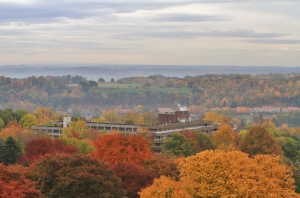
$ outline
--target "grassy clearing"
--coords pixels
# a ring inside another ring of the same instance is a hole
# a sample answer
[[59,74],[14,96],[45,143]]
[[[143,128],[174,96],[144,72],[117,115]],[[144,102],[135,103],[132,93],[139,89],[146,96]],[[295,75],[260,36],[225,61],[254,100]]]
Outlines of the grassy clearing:
[[138,88],[142,87],[142,84],[136,83],[129,83],[127,84],[123,83],[125,84],[113,83],[108,82],[106,83],[101,83],[97,86],[101,89],[127,89]]

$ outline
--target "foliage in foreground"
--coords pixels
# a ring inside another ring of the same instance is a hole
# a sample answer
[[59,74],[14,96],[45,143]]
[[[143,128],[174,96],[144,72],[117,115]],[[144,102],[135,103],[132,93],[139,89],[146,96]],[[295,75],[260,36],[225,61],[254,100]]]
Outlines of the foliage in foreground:
[[[173,192],[174,196],[169,197],[299,197],[294,191],[295,188],[291,170],[280,161],[279,157],[275,157],[268,155],[258,155],[253,158],[248,157],[248,154],[237,151],[226,152],[219,150],[215,151],[205,151],[197,154],[184,160],[179,164],[180,175],[180,179],[177,183],[177,181],[162,177],[152,185],[142,190],[140,194],[142,198],[159,197],[165,197],[168,193]],[[183,195],[174,193],[175,192],[189,192],[187,193],[183,193]],[[157,185],[160,183],[164,183],[164,185]]]
[[153,154],[151,150],[149,149],[147,141],[141,137],[137,135],[129,135],[127,136],[120,133],[116,133],[114,134],[106,134],[100,137],[95,143],[95,151],[91,155],[96,157],[104,162],[111,164],[117,164],[121,162],[129,162],[137,164],[142,164],[144,160],[149,159]]
[[41,197],[41,194],[39,190],[35,189],[35,183],[27,179],[26,179],[24,175],[26,171],[24,167],[20,166],[9,166],[7,167],[1,164],[0,165],[0,197],[3,198],[11,198],[15,197],[28,198],[36,198]]
[[37,182],[37,188],[45,195],[49,198],[60,198],[58,197],[71,198],[77,197],[86,198],[95,198],[99,197],[108,198],[120,198],[120,187],[119,180],[109,168],[103,163],[95,159],[82,155],[66,155],[60,154],[58,155],[48,155],[31,166],[28,174],[31,179]]

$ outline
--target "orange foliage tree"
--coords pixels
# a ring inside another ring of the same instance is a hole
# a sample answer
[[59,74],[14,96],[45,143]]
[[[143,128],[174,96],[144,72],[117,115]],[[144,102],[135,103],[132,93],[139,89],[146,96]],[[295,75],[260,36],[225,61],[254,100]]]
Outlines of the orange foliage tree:
[[11,198],[15,197],[26,198],[36,198],[41,197],[41,194],[39,190],[35,189],[35,183],[25,178],[26,169],[24,167],[20,166],[9,166],[7,167],[1,164],[0,165],[0,197],[3,198]]
[[213,141],[215,145],[216,145],[218,149],[227,150],[235,150],[236,148],[236,137],[232,128],[228,125],[221,125],[218,130],[213,134]]
[[194,197],[299,197],[294,191],[294,181],[292,177],[291,170],[281,162],[279,157],[275,157],[267,155],[259,155],[254,158],[249,158],[248,154],[237,151],[226,152],[221,150],[217,150],[215,151],[206,151],[199,153],[195,156],[189,157],[184,160],[179,164],[180,174],[180,181],[184,184],[184,188],[188,190]]
[[192,197],[189,193],[183,186],[181,183],[175,180],[169,178],[165,176],[161,176],[159,179],[155,179],[153,184],[149,187],[145,188],[139,193],[141,198],[154,198],[152,197],[159,198],[192,198]]
[[154,145],[154,140],[153,135],[149,130],[148,128],[138,128],[137,132],[137,136],[138,135],[142,137],[147,141],[149,148],[152,148]]
[[6,140],[10,135],[15,140],[21,144],[21,146],[23,146],[29,141],[34,139],[38,137],[38,135],[34,134],[31,130],[27,129],[23,129],[16,121],[11,121],[7,124],[6,128],[2,129],[0,136],[1,139]]
[[95,152],[92,152],[91,155],[94,156],[103,161],[112,164],[116,164],[122,162],[129,162],[138,164],[142,164],[144,160],[149,159],[153,154],[149,148],[147,142],[141,137],[137,135],[124,135],[120,133],[116,133],[112,134],[106,134],[100,137],[95,143]]

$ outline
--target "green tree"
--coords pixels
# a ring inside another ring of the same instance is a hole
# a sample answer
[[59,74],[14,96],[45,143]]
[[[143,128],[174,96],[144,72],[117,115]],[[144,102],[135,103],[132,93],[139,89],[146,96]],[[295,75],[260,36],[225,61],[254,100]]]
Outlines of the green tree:
[[28,112],[24,110],[16,110],[14,114],[17,122],[20,122],[21,118],[25,115],[29,113]]
[[30,129],[32,125],[33,126],[34,126],[38,124],[37,117],[35,115],[29,114],[24,115],[21,119],[20,122],[20,123],[23,128]]
[[174,134],[168,139],[163,143],[163,153],[167,154],[171,154],[177,156],[184,156],[186,157],[195,154],[196,152],[195,146],[193,145],[192,141],[188,139],[185,135],[177,133],[175,134]]
[[2,118],[0,116],[0,131],[4,128],[5,124]]
[[14,111],[11,109],[3,109],[5,110],[0,110],[0,116],[3,121],[4,121],[5,125],[6,125],[11,121],[15,121],[19,122],[22,117],[26,114],[29,113],[23,110],[20,110]]
[[78,148],[80,152],[81,153],[83,154],[87,154],[93,151],[94,151],[94,149],[93,145],[88,142],[87,141],[74,138],[64,138],[63,140],[65,144],[74,146]]
[[215,149],[215,146],[212,141],[212,138],[208,135],[204,133],[200,132],[196,133],[196,135],[198,143],[199,147],[200,145],[201,151]]
[[19,144],[11,137],[8,137],[5,142],[1,143],[3,144],[0,143],[0,163],[2,163],[6,165],[11,164],[16,164],[21,155],[21,148]]
[[284,155],[294,162],[299,160],[300,159],[300,155],[299,146],[300,148],[299,142],[295,139],[291,137],[286,137],[285,140],[284,145],[282,145],[282,148],[284,152]]
[[114,174],[105,164],[98,160],[84,155],[65,155],[62,154],[58,155],[48,155],[32,165],[29,169],[28,177],[32,180],[37,182],[36,186],[47,198],[72,198],[76,197],[85,198],[117,198],[121,197],[120,192],[120,183],[118,178]]
[[281,150],[273,134],[265,129],[264,127],[260,126],[255,126],[251,128],[250,128],[249,132],[246,134],[242,142],[241,146],[241,150],[244,152],[249,153],[250,157],[258,154],[268,154],[279,155],[281,154]]

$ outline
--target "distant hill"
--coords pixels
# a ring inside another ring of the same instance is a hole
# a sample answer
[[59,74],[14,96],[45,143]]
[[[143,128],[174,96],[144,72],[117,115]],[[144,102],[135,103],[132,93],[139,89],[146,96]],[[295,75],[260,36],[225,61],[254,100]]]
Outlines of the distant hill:
[[69,75],[74,76],[78,75],[88,78],[86,79],[96,80],[99,78],[103,78],[106,80],[110,80],[111,78],[118,79],[129,77],[147,77],[147,76],[160,74],[169,77],[176,77],[195,76],[209,74],[253,74],[286,73],[300,73],[300,67],[268,66],[269,67],[251,66],[180,66],[176,65],[172,66],[156,65],[157,66],[145,65],[135,65],[131,66],[127,65],[42,65],[38,66],[22,65],[8,65],[4,66],[0,66],[0,75],[15,78],[26,78],[32,76],[62,76]]

